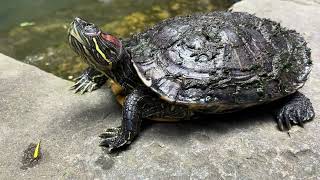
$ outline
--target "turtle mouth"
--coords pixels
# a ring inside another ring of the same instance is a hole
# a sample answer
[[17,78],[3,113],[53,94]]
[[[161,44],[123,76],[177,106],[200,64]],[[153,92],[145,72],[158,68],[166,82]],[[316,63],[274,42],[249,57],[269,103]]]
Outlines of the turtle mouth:
[[75,19],[73,22],[72,21],[68,30],[68,41],[70,46],[73,50],[75,52],[84,59],[88,59],[88,55],[89,55],[87,47],[89,46],[87,39],[82,32],[84,27],[87,23],[79,18],[75,18]]
[[81,29],[83,28],[76,23],[75,22],[74,20],[70,25],[70,27],[68,31],[69,40],[72,37],[76,39],[79,43],[84,44],[85,44],[85,43],[81,36]]
[[69,46],[71,47],[74,52],[75,52],[80,56],[84,58],[85,58],[85,53],[86,55],[85,50],[86,52],[85,47],[82,43],[83,42],[82,40],[80,41],[77,37],[70,34],[69,33],[68,38]]

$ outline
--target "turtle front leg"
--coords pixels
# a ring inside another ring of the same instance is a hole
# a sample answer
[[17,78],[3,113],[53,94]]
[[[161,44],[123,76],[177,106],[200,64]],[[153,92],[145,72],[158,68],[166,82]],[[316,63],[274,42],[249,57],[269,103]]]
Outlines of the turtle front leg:
[[88,67],[78,78],[74,79],[76,80],[76,82],[71,88],[71,90],[75,90],[75,93],[81,92],[79,93],[83,94],[87,92],[90,92],[99,88],[104,84],[105,84],[108,78],[102,73],[98,71],[91,67]]
[[288,97],[284,105],[279,108],[276,112],[276,117],[279,129],[283,131],[286,129],[290,130],[293,124],[294,125],[299,125],[302,127],[305,122],[310,121],[314,118],[315,114],[313,109],[312,104],[308,98],[299,92],[296,92],[296,93]]
[[124,102],[123,115],[122,123],[120,127],[112,128],[108,129],[103,133],[99,136],[103,139],[100,146],[104,146],[109,148],[109,151],[116,149],[129,144],[133,141],[138,134],[140,130],[140,126],[143,118],[162,118],[166,119],[170,118],[175,119],[181,119],[186,118],[190,115],[188,107],[175,107],[166,102],[160,100],[158,96],[156,95],[150,90],[146,88],[138,88],[128,95],[126,97]]
[[124,102],[123,117],[121,127],[107,129],[105,133],[101,134],[100,137],[104,139],[99,146],[104,146],[109,148],[109,151],[116,149],[127,144],[130,144],[139,132],[142,119],[142,111],[147,107],[151,105],[154,98],[151,94],[146,91],[149,91],[141,88],[135,90],[130,94],[126,98]]

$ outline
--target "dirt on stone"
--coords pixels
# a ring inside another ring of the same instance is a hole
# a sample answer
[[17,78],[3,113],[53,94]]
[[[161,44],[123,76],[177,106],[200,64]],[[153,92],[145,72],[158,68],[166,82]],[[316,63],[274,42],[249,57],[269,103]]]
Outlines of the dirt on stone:
[[22,166],[20,168],[24,170],[26,170],[35,166],[40,162],[43,156],[43,155],[40,148],[39,150],[39,154],[35,159],[34,157],[34,153],[37,146],[38,145],[34,143],[30,143],[28,147],[24,150],[22,160],[21,159]]

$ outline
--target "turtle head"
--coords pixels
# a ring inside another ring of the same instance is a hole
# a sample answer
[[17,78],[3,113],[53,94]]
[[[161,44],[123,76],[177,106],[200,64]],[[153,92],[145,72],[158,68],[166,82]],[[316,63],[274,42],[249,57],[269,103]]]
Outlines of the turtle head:
[[70,27],[68,36],[68,40],[71,47],[75,52],[79,55],[91,66],[104,73],[110,77],[112,77],[111,70],[113,66],[120,60],[124,52],[121,41],[115,37],[107,33],[103,32],[96,25],[87,22],[79,18],[75,18]]

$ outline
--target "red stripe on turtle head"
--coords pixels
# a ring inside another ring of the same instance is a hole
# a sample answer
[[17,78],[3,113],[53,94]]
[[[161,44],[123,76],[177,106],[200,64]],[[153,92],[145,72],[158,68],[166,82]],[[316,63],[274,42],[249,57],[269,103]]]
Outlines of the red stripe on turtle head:
[[102,33],[101,34],[102,38],[109,42],[110,42],[116,46],[119,47],[121,47],[121,42],[115,37],[108,34]]

